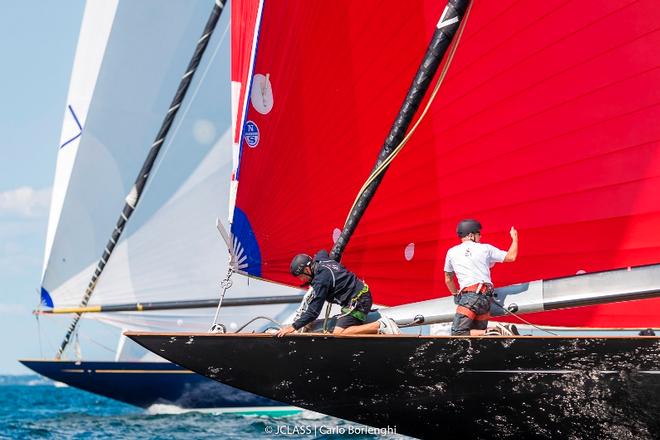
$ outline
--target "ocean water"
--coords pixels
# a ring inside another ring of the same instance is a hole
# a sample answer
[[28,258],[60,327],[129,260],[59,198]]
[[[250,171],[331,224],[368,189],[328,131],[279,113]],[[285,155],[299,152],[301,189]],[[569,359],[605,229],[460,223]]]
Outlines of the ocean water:
[[172,407],[161,407],[144,410],[70,387],[61,386],[35,375],[31,376],[0,376],[0,439],[20,439],[31,438],[54,439],[244,439],[349,439],[353,440],[394,438],[406,440],[405,436],[368,434],[366,427],[323,415],[305,412],[298,415],[278,418],[192,412],[181,412]]

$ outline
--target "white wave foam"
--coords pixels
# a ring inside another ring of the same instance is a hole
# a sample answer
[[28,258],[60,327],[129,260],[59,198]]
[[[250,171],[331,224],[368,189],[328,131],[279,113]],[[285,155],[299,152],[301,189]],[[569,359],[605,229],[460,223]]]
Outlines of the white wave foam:
[[[287,416],[293,413],[299,414],[300,409],[288,406],[244,407],[203,408],[182,408],[175,405],[167,404],[153,404],[145,410],[148,415],[174,415],[193,412],[218,415],[225,414],[236,414],[246,416],[269,416],[267,417]],[[309,411],[310,414],[319,414],[313,412]],[[323,414],[319,416],[325,417]]]
[[304,420],[319,420],[325,418],[329,417],[328,416],[324,414],[305,409],[300,413],[299,418],[303,419]]
[[164,414],[169,415],[173,415],[180,414],[192,411],[196,411],[194,410],[181,408],[177,406],[173,405],[165,404],[153,404],[145,410],[147,414],[152,415],[162,415]]

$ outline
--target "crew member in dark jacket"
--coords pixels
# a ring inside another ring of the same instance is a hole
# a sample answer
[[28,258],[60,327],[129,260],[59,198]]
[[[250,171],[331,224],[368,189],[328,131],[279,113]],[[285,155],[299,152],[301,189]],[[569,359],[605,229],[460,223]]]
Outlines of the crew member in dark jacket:
[[283,336],[300,329],[312,322],[319,316],[326,301],[342,306],[342,314],[337,320],[333,334],[369,334],[384,333],[399,333],[398,329],[393,321],[387,318],[382,318],[375,322],[364,324],[372,305],[372,297],[368,286],[354,274],[346,269],[343,265],[329,257],[327,251],[322,250],[317,253],[313,259],[307,254],[298,254],[291,263],[291,273],[305,283],[311,286],[304,298],[293,324],[282,328],[276,336]]

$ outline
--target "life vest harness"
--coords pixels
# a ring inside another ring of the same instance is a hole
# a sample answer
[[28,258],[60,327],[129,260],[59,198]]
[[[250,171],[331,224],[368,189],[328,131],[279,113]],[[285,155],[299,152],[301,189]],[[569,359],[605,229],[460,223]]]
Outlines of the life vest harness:
[[[493,285],[489,283],[482,282],[477,284],[470,285],[465,287],[458,292],[458,295],[465,293],[476,293],[484,295],[490,297],[491,303],[493,299],[492,295],[494,291]],[[472,310],[468,308],[458,304],[456,312],[461,314],[472,320],[483,321],[488,320],[492,317],[489,312],[482,314],[477,314]]]
[[490,313],[487,313],[478,315],[472,310],[466,307],[459,305],[458,305],[455,313],[459,313],[463,315],[472,320],[475,320],[480,321],[487,320],[486,321],[490,319]]
[[[363,282],[364,285],[360,292],[352,298],[348,307],[342,307],[341,310],[342,314],[338,317],[346,316],[350,315],[361,321],[366,321],[367,314],[363,312],[356,309],[359,298],[365,293],[369,292],[369,288],[367,284]],[[323,325],[323,332],[328,333],[327,326],[330,314],[331,307],[331,303],[329,302],[327,303],[325,317]]]
[[361,291],[351,299],[350,305],[347,307],[342,307],[341,311],[343,316],[349,315],[354,317],[359,320],[364,322],[366,320],[367,314],[363,312],[356,309],[358,301],[361,296],[370,291],[368,286],[365,282]]
[[481,282],[483,283],[474,284],[463,288],[457,294],[466,293],[477,293],[487,295],[492,295],[494,289],[493,284]]

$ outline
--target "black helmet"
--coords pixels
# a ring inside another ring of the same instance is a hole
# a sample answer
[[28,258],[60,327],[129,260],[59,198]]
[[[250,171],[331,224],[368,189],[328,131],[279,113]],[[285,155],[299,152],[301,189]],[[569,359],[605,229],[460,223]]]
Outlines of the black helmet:
[[309,255],[305,254],[297,254],[293,259],[290,265],[290,271],[292,275],[297,276],[301,275],[303,272],[305,267],[311,267],[312,259]]
[[460,239],[461,238],[465,237],[471,233],[479,233],[482,228],[481,224],[477,221],[473,219],[464,219],[459,222],[457,226],[457,233]]

